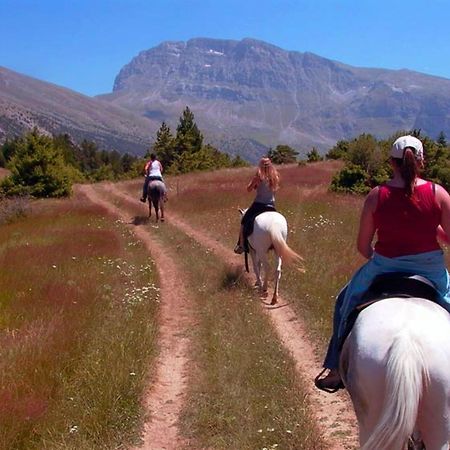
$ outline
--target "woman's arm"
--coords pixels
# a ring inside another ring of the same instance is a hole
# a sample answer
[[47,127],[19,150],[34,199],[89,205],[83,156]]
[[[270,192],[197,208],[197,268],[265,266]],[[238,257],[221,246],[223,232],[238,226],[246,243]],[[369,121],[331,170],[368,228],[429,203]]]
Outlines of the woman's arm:
[[438,226],[437,235],[438,239],[447,244],[450,244],[450,196],[446,190],[441,186],[436,184],[436,200],[441,209],[441,222],[439,228]]
[[250,192],[258,187],[258,186],[260,182],[260,179],[256,174],[248,184],[247,187],[247,191]]
[[440,224],[437,229],[437,239],[447,245],[449,245],[450,243],[450,239],[446,232],[444,230]]
[[375,227],[373,217],[378,201],[378,188],[373,188],[366,198],[361,215],[357,243],[357,248],[361,255],[368,259],[372,258],[373,251],[372,242],[375,232]]

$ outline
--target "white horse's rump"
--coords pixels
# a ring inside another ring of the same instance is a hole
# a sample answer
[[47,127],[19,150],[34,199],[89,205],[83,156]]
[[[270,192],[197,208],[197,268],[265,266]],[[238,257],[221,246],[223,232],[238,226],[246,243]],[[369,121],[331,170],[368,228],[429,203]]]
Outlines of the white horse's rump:
[[[286,242],[287,234],[287,223],[285,217],[277,212],[270,211],[259,214],[255,219],[253,231],[248,238],[250,246],[250,253],[256,278],[256,285],[265,293],[267,293],[270,264],[268,258],[268,252],[273,246],[276,256],[275,286],[271,304],[276,304],[278,297],[278,291],[281,274],[282,260],[288,263],[302,258],[288,246]],[[264,281],[261,280],[261,268],[264,268]]]
[[419,434],[427,450],[447,450],[450,437],[450,315],[441,307],[427,300],[418,298],[391,298],[379,302],[362,311],[344,345],[341,358],[341,370],[345,384],[352,399],[360,430],[360,441],[362,450],[403,450],[410,436]]

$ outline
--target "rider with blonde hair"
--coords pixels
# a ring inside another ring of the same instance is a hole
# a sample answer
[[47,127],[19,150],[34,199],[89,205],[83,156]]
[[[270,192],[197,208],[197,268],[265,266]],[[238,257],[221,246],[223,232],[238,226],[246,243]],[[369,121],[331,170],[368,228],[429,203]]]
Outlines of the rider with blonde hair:
[[279,189],[280,179],[279,174],[269,158],[265,157],[260,160],[256,173],[246,187],[248,192],[256,189],[256,196],[252,204],[242,217],[239,238],[238,242],[234,250],[235,253],[240,254],[247,250],[246,245],[246,240],[253,230],[253,225],[255,217],[263,212],[270,211],[276,211],[275,206],[275,192]]

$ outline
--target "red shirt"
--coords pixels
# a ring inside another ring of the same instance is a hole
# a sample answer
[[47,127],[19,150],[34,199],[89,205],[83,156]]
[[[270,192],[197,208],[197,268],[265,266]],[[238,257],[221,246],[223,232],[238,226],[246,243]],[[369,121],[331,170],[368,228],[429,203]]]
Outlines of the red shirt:
[[428,182],[415,187],[413,197],[409,198],[403,188],[381,185],[379,189],[379,194],[377,206],[373,216],[378,240],[375,245],[375,251],[385,257],[394,257],[417,254],[440,249],[436,236],[441,217],[441,210],[435,199],[433,183]]

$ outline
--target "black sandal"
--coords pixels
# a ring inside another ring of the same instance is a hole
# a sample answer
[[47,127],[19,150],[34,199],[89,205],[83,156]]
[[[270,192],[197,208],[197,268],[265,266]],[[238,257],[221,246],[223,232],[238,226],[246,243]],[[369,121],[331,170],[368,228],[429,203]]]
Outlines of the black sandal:
[[341,389],[344,389],[345,387],[341,379],[338,381],[334,383],[330,383],[326,381],[326,377],[322,377],[326,370],[328,370],[329,369],[325,368],[317,375],[314,381],[316,387],[321,390],[328,393],[334,393]]

